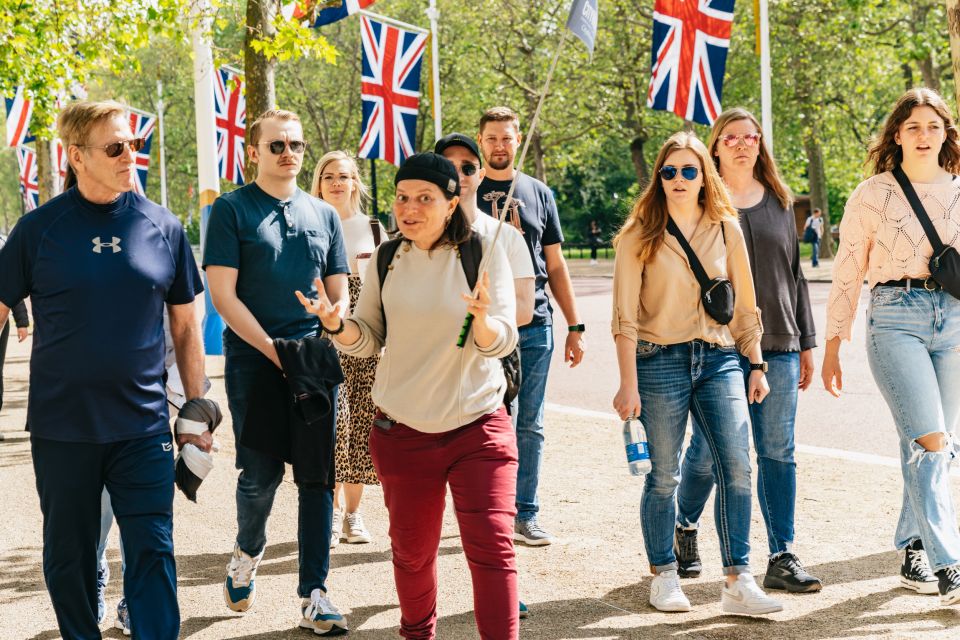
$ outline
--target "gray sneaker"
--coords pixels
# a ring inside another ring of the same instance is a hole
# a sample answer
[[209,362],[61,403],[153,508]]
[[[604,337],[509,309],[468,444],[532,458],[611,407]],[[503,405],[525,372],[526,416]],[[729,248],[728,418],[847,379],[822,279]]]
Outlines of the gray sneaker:
[[528,520],[515,520],[514,540],[530,546],[541,546],[550,545],[553,541],[553,536],[542,528],[538,523],[536,517]]

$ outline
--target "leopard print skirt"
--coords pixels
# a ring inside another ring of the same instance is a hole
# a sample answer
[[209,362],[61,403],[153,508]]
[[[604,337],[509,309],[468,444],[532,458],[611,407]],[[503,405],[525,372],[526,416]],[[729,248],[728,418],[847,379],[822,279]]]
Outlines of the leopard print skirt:
[[[380,484],[369,451],[369,437],[376,409],[371,397],[376,368],[379,361],[379,355],[361,359],[339,352],[339,357],[345,380],[340,389],[338,408],[335,458],[336,468],[336,482],[341,483],[375,485]],[[349,275],[350,312],[354,310],[361,288],[360,276]]]

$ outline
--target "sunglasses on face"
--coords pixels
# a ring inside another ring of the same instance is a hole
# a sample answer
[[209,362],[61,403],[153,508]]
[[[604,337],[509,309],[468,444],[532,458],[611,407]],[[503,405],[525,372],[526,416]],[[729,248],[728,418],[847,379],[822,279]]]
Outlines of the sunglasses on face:
[[470,163],[464,163],[458,167],[458,170],[463,176],[468,177],[472,176],[478,172],[479,168],[477,165]]
[[106,145],[77,145],[78,147],[87,148],[102,149],[108,158],[115,158],[120,156],[123,152],[126,146],[129,146],[133,152],[139,152],[145,145],[145,138],[133,138],[135,139],[114,142]]
[[726,147],[734,147],[741,143],[747,147],[752,147],[757,145],[761,137],[761,133],[751,133],[747,134],[729,134],[721,136],[721,140]]
[[304,141],[292,140],[288,142],[283,140],[276,140],[259,144],[266,144],[273,155],[281,155],[288,146],[290,151],[295,154],[303,154],[307,146]]
[[697,178],[699,174],[699,168],[695,166],[684,166],[680,168],[672,165],[665,165],[660,170],[660,174],[663,179],[667,181],[671,181],[675,179],[679,173],[684,180],[691,181]]

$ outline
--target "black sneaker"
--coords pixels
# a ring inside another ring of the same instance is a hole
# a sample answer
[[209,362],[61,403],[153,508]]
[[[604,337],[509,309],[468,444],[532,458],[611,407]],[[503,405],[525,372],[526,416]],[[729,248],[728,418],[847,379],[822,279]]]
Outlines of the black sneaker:
[[938,579],[931,570],[920,539],[916,539],[905,548],[903,561],[900,572],[900,585],[924,595],[938,594]]
[[702,566],[698,551],[697,534],[697,529],[685,529],[677,524],[675,529],[674,544],[674,550],[678,565],[678,575],[683,578],[695,578],[700,576],[702,570]]
[[793,593],[802,593],[817,592],[822,589],[822,582],[817,578],[809,574],[804,568],[795,554],[784,552],[771,557],[768,564],[768,568],[763,581],[763,588],[782,590]]
[[952,605],[960,602],[960,567],[955,565],[947,567],[936,572],[941,605]]

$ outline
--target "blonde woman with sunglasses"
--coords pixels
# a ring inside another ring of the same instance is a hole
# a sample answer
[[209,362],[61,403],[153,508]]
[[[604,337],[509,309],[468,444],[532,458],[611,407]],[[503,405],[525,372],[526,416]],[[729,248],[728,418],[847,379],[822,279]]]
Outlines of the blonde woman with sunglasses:
[[[725,578],[720,604],[724,613],[747,615],[767,614],[782,610],[782,605],[764,594],[749,572],[749,539],[751,489],[747,434],[748,402],[761,402],[768,393],[760,342],[762,331],[744,239],[726,189],[704,145],[693,134],[682,132],[671,136],[659,151],[654,168],[655,178],[650,182],[616,238],[612,332],[615,338],[621,384],[612,404],[622,419],[637,415],[646,427],[652,470],[646,477],[641,506],[641,521],[645,547],[653,577],[649,598],[652,606],[662,611],[690,611],[690,603],[681,589],[674,546],[675,503],[680,474],[680,458],[688,416],[693,414],[695,429],[708,444],[719,479],[716,514]],[[713,318],[704,306],[700,282],[694,274],[680,237],[688,244],[709,278],[726,277],[734,293],[733,311],[727,325]],[[746,386],[740,363],[741,354],[749,359],[751,371]]]

